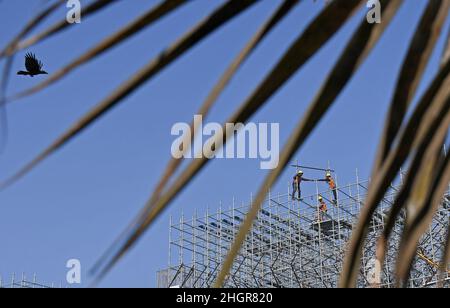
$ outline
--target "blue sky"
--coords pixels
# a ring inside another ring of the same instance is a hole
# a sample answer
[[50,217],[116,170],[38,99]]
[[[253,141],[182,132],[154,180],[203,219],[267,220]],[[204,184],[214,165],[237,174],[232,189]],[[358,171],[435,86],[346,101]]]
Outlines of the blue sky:
[[[65,263],[72,258],[80,259],[83,267],[83,287],[89,284],[88,270],[145,203],[169,159],[171,144],[175,138],[169,134],[175,122],[191,122],[193,114],[227,66],[280,1],[265,0],[211,36],[133,94],[89,129],[15,185],[0,193],[0,274],[5,280],[13,273],[37,274],[41,281],[65,282]],[[0,178],[6,178],[41,151],[75,121],[178,37],[223,1],[198,0],[191,3],[77,71],[42,93],[8,106],[9,139],[6,151],[0,158]],[[426,1],[407,1],[375,50],[298,154],[302,164],[326,168],[329,161],[338,174],[340,184],[353,182],[357,167],[362,179],[369,176],[380,131],[397,75],[409,41]],[[182,210],[188,215],[196,209],[200,212],[218,207],[219,203],[229,206],[233,197],[246,203],[268,173],[259,169],[259,160],[220,160],[212,162],[175,201],[136,246],[100,284],[104,287],[153,287],[156,283],[156,271],[167,266],[168,251],[168,227],[170,214],[178,216]],[[311,100],[357,24],[365,14],[362,10],[299,72],[269,102],[252,120],[256,122],[276,122],[281,124],[281,145],[285,141]],[[14,60],[13,71],[23,69],[23,55],[31,50],[44,62],[46,71],[53,72],[154,5],[157,1],[123,0],[116,3],[94,18],[83,19],[81,24],[71,26],[69,30],[24,51]],[[221,98],[207,121],[223,122],[250,93],[299,33],[323,7],[323,1],[304,0],[261,45],[242,69]],[[5,0],[0,3],[0,47],[4,46],[41,7],[44,1],[36,0],[19,1]],[[8,90],[11,94],[36,84],[43,77],[25,78],[12,74]],[[423,84],[427,84],[434,75],[443,47],[442,39],[435,52]],[[272,191],[284,193],[294,171],[288,169]],[[37,30],[65,17],[66,9],[61,9],[49,18],[48,22]],[[311,177],[322,177],[320,173],[306,173]]]

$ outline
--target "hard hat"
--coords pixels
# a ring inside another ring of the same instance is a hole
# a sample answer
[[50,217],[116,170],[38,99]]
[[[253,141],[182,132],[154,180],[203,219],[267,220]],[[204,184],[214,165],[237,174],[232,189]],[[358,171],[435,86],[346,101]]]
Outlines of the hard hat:
[[332,176],[330,172],[327,172],[326,175],[326,177],[331,177]]
[[301,169],[300,171],[299,169],[298,174],[304,174],[304,173]]
[[320,196],[318,198],[319,201],[323,200],[323,198],[324,197]]

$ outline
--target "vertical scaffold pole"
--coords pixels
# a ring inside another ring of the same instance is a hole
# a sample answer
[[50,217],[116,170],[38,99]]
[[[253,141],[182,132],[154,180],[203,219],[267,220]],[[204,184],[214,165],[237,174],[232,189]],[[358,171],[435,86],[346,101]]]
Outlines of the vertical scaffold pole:
[[336,188],[336,195],[337,197],[336,204],[338,216],[338,236],[339,242],[341,239],[341,235],[342,237],[341,230],[341,219],[340,206],[341,200],[339,192],[340,187],[339,189],[338,175],[336,174],[335,173],[335,178],[336,184],[335,182]]
[[[209,207],[208,205],[206,209],[205,220],[205,233],[206,244],[205,242],[206,250],[205,254],[206,256],[206,272],[205,270],[206,275],[205,280],[208,278],[210,273],[212,273],[212,267],[210,261],[210,247],[209,228]],[[205,282],[202,282],[202,286],[204,283]]]
[[[197,229],[196,227],[198,215],[197,217],[197,209],[195,209],[192,220],[193,248],[193,263],[192,267],[193,275],[192,274],[193,279],[192,280],[194,284],[197,280],[197,276],[200,272],[197,273]],[[193,288],[195,288],[195,285],[192,285]]]
[[[315,204],[317,205],[318,221],[317,219],[318,227],[318,237],[319,257],[320,277],[322,282],[325,282],[324,277],[322,261],[323,260],[322,239],[322,228],[321,230],[322,221],[321,217],[322,213],[321,214],[319,203],[318,205],[319,191],[318,183],[319,182],[315,181],[316,187],[316,193]],[[327,285],[323,285],[324,288]]]
[[169,284],[171,281],[171,277],[172,268],[171,270],[172,248],[172,237],[173,221],[173,217],[174,216],[170,215],[169,222],[169,245],[168,250],[169,248],[168,255],[168,262],[167,281],[167,287],[170,287]]
[[181,271],[181,280],[179,281],[183,282],[185,277],[184,268],[184,262],[183,258],[184,250],[184,210],[182,210],[180,221],[180,237],[179,256],[179,264],[182,266]]

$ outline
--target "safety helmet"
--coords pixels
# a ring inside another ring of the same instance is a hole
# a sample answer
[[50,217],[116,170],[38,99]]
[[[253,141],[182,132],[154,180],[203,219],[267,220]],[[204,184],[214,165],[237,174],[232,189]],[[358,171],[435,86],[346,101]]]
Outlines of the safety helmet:
[[326,175],[326,177],[331,177],[331,175],[332,177],[331,172],[327,172]]
[[321,201],[323,200],[323,197],[319,195],[318,200]]
[[303,175],[305,173],[301,170],[299,170],[298,173],[299,175]]

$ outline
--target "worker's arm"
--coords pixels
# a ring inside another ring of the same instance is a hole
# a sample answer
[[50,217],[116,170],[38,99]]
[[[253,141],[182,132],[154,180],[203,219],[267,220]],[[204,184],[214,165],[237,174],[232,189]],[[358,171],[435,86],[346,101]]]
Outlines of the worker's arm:
[[328,179],[317,179],[318,182],[328,182]]
[[307,181],[311,182],[316,181],[312,179],[302,178],[302,181]]

